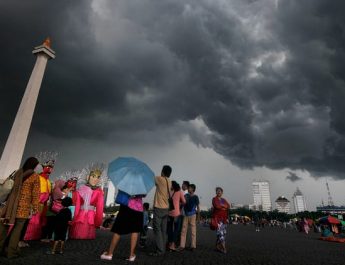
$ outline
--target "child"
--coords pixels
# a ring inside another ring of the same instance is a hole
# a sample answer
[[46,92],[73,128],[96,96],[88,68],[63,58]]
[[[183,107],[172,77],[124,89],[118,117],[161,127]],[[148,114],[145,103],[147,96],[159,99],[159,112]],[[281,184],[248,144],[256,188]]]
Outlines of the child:
[[66,185],[64,185],[61,190],[62,194],[61,200],[62,199],[64,199],[69,193],[71,189],[71,188]]
[[[64,197],[66,198],[62,199],[61,203],[63,207],[56,216],[56,220],[54,230],[54,241],[52,250],[47,254],[54,254],[56,253],[63,254],[64,246],[69,224],[70,223],[72,219],[72,215],[71,211],[68,207],[72,206],[72,199],[69,197]],[[61,244],[60,247],[60,251],[56,252],[59,243]]]
[[149,203],[144,203],[143,206],[144,209],[143,214],[143,228],[140,234],[139,246],[142,248],[146,247],[147,234],[149,222],[150,222],[149,215]]

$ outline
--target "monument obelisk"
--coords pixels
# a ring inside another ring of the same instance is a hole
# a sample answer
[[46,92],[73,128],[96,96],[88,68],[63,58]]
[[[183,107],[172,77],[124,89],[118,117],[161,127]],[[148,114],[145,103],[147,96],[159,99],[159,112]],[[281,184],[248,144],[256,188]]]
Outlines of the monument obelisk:
[[0,160],[0,180],[8,177],[12,172],[20,167],[29,131],[38,96],[48,59],[49,60],[55,58],[55,53],[51,48],[50,38],[47,38],[42,45],[35,47],[32,53],[37,56],[36,62],[31,75],[19,108],[12,127]]

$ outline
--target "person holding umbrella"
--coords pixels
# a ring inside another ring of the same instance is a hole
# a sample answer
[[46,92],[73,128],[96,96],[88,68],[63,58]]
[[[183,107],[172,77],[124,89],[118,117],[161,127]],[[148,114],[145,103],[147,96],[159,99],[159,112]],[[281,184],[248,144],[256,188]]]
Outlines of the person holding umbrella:
[[106,260],[112,260],[112,254],[116,248],[119,242],[122,235],[130,234],[130,257],[126,260],[131,262],[135,261],[136,257],[135,251],[138,239],[139,233],[141,232],[143,224],[143,203],[142,201],[143,195],[139,195],[135,196],[128,197],[128,205],[120,204],[119,212],[110,231],[114,233],[108,250],[101,255],[101,259]]
[[116,202],[120,204],[119,212],[111,230],[114,233],[108,250],[103,253],[100,258],[104,260],[112,260],[113,254],[119,242],[122,235],[129,234],[131,235],[130,246],[130,254],[127,261],[134,262],[136,259],[135,251],[140,231],[141,232],[143,224],[143,205],[142,198],[151,190],[154,185],[154,174],[148,166],[142,162],[134,158],[128,158],[120,157],[109,164],[108,173],[109,178],[119,190],[116,200]]

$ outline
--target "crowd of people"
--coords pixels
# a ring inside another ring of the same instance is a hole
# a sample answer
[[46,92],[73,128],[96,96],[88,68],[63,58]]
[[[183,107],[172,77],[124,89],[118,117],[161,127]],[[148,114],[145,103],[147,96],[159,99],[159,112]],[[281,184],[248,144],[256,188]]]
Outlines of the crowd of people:
[[[99,185],[103,169],[95,167],[86,171],[82,179],[78,177],[56,180],[53,185],[49,178],[53,170],[55,162],[53,159],[47,159],[40,163],[36,157],[30,157],[25,162],[22,167],[13,173],[11,177],[15,182],[5,201],[1,202],[0,217],[0,253],[9,258],[19,257],[20,247],[26,247],[31,240],[39,240],[53,244],[47,254],[51,255],[63,253],[66,239],[94,239],[96,235],[96,229],[102,225],[104,201],[103,192]],[[120,241],[122,235],[130,234],[130,248],[128,261],[136,261],[136,247],[146,248],[148,228],[150,221],[152,222],[154,237],[154,251],[147,254],[154,257],[165,255],[166,250],[180,252],[187,250],[194,251],[197,246],[197,231],[196,226],[200,216],[200,204],[195,185],[185,180],[181,185],[170,178],[172,171],[170,166],[164,165],[160,175],[155,177],[155,193],[152,207],[153,215],[152,221],[149,212],[150,204],[142,202],[146,194],[129,196],[124,200],[124,193],[119,191],[116,201],[120,206],[118,214],[107,221],[107,226],[113,234],[108,249],[101,255],[101,259],[110,260]],[[216,248],[219,252],[226,253],[226,247],[225,242],[230,204],[222,196],[224,190],[220,187],[216,187],[216,196],[212,199],[213,211],[213,218],[216,224]],[[187,233],[191,234],[191,246],[186,245]],[[80,185],[79,180],[85,184]]]
[[[102,222],[104,201],[102,189],[98,186],[102,173],[101,169],[96,167],[85,172],[84,180],[74,177],[67,179],[57,179],[53,186],[49,178],[53,170],[55,162],[53,159],[47,159],[40,163],[36,157],[30,157],[25,162],[22,168],[18,169],[13,175],[14,184],[7,197],[1,204],[0,215],[0,253],[9,258],[14,258],[19,256],[20,248],[29,246],[28,241],[35,240],[40,240],[43,242],[52,242],[52,248],[46,254],[64,253],[64,243],[66,239],[94,239],[96,236],[96,228],[100,226]],[[85,184],[81,185],[77,188],[77,180],[82,180]]]
[[[153,215],[154,251],[147,254],[151,256],[156,257],[164,255],[166,251],[173,251],[180,252],[186,250],[194,251],[197,246],[197,232],[196,225],[200,215],[199,197],[196,193],[196,185],[192,184],[188,181],[183,181],[182,185],[176,182],[170,180],[172,170],[170,166],[166,165],[162,168],[161,175],[155,177],[155,183],[156,187],[153,204]],[[127,234],[131,235],[130,253],[127,260],[132,261],[136,260],[136,255],[135,251],[139,237],[139,247],[146,247],[147,229],[149,219],[148,214],[149,204],[143,204],[142,201],[143,196],[131,196],[127,202],[120,204],[120,209],[111,230],[114,233],[108,249],[101,255],[101,259],[106,260],[111,260],[122,235]],[[222,197],[223,191],[219,186],[216,190],[217,195],[213,198],[212,203],[214,210],[213,218],[217,220],[217,238],[216,249],[223,253],[226,253],[225,239],[228,220],[228,211],[231,205]],[[190,246],[186,247],[186,240],[188,231],[191,235],[191,242]]]

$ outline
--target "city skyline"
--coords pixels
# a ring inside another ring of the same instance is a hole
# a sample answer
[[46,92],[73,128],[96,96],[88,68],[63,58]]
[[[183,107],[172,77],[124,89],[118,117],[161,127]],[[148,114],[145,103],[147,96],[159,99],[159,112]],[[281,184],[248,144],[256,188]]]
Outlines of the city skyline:
[[[272,211],[275,210],[279,210],[276,201],[282,198],[285,199],[289,202],[288,210],[289,208],[288,213],[291,214],[297,213],[294,198],[297,193],[300,193],[303,197],[303,203],[305,210],[309,211],[316,211],[318,206],[323,206],[322,203],[317,204],[310,202],[311,205],[315,205],[315,207],[310,207],[310,210],[306,206],[306,201],[305,197],[297,186],[295,190],[292,194],[281,194],[279,192],[273,192],[276,194],[280,194],[277,199],[272,200],[272,196],[270,192],[270,198]],[[112,204],[114,204],[117,190],[111,182],[109,181],[107,193],[107,197],[104,203],[109,206]],[[254,179],[250,187],[252,187],[251,192],[248,188],[248,192],[249,192],[252,199],[251,203],[244,203],[238,200],[236,203],[232,203],[236,208],[240,207],[251,208],[256,203],[253,203],[253,184],[254,182],[258,182],[258,178]],[[200,196],[201,201],[201,205],[203,208],[203,210],[208,209],[213,206],[202,200],[202,196]],[[153,191],[144,200],[150,203],[152,200]],[[259,181],[263,181],[261,176]],[[335,206],[344,206],[339,204]],[[261,210],[260,208],[255,210]],[[274,200],[275,204],[272,203]]]

